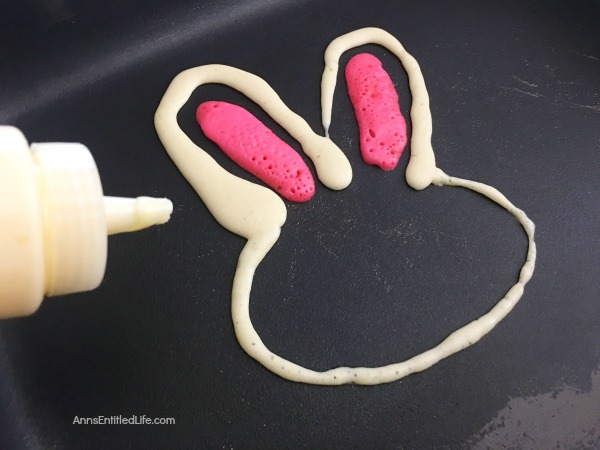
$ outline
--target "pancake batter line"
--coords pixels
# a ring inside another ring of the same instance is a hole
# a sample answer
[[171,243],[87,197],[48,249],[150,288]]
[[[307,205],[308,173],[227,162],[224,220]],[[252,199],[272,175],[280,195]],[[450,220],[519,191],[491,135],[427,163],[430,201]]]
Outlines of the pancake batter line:
[[[332,41],[325,52],[325,68],[322,79],[322,120],[327,138],[315,134],[301,117],[289,110],[271,87],[259,77],[235,68],[219,65],[200,66],[180,73],[169,86],[155,114],[155,126],[160,139],[172,159],[221,225],[248,240],[239,257],[232,290],[232,318],[237,339],[244,350],[269,370],[290,381],[324,385],[339,385],[349,383],[369,385],[393,382],[413,373],[423,371],[443,359],[477,342],[511,311],[523,294],[525,285],[532,277],[536,259],[535,224],[496,189],[482,183],[449,176],[436,166],[434,153],[431,145],[432,123],[428,96],[423,76],[417,62],[392,35],[378,28],[365,28],[344,35]],[[302,367],[271,352],[260,339],[250,320],[249,304],[253,277],[258,266],[278,239],[287,214],[283,201],[271,190],[232,175],[189,139],[177,123],[177,113],[197,87],[207,83],[221,83],[240,91],[256,103],[297,140],[315,165],[319,179],[331,189],[343,189],[351,182],[352,174],[349,162],[328,136],[339,57],[347,49],[371,43],[384,46],[398,57],[407,72],[413,100],[411,110],[412,132],[409,164],[406,173],[407,182],[414,189],[421,190],[432,184],[464,187],[486,196],[515,216],[528,236],[528,252],[517,282],[490,311],[452,333],[438,345],[405,361],[378,367],[341,367],[321,372]]]

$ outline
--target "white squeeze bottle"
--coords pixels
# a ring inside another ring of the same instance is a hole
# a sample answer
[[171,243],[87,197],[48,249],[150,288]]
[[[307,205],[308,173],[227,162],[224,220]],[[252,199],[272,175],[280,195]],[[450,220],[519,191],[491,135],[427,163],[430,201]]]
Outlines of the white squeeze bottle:
[[169,200],[145,197],[133,198],[104,197],[98,172],[91,154],[84,145],[73,143],[46,143],[29,145],[21,132],[13,127],[0,125],[0,319],[28,315],[36,311],[45,296],[53,296],[95,289],[103,279],[107,256],[107,235],[138,230],[168,221],[173,207]]

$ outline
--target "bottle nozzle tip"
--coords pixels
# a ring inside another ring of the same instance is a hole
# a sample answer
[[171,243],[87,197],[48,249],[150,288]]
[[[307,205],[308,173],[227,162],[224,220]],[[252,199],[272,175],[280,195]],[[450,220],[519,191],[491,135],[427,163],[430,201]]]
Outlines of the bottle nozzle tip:
[[171,201],[165,198],[139,197],[136,200],[136,214],[140,223],[144,224],[144,227],[155,225],[163,224],[169,221],[171,215],[173,210],[173,205]]
[[104,197],[105,209],[108,235],[113,234],[140,230],[152,226],[166,223],[170,218],[173,209],[173,205],[171,201],[165,198],[139,197],[134,199],[130,198]]

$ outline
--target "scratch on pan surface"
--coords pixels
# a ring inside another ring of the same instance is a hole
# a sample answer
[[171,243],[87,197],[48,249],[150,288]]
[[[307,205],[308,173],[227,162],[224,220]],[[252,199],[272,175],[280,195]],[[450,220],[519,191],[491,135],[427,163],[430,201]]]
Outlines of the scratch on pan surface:
[[535,98],[544,97],[544,95],[523,90],[518,88],[499,85],[499,87],[505,90],[517,92],[526,95],[530,96]]
[[511,77],[518,81],[528,86],[533,87],[539,87],[539,85],[537,84],[526,81],[514,75]]

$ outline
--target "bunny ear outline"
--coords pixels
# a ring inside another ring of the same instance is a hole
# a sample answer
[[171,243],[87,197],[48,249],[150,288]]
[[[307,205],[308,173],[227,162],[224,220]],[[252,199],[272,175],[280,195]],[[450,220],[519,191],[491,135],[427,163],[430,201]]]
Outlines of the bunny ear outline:
[[387,49],[399,59],[407,73],[412,97],[411,115],[412,121],[412,130],[410,154],[410,159],[406,172],[407,183],[415,190],[421,190],[432,184],[443,184],[447,177],[443,172],[436,167],[435,157],[431,143],[432,129],[432,120],[429,105],[429,98],[422,73],[418,64],[414,57],[409,54],[395,37],[380,28],[363,28],[341,36],[333,40],[327,48],[324,56],[325,68],[322,76],[321,90],[322,123],[325,131],[325,135],[329,137],[329,129],[331,122],[333,98],[336,84],[340,56],[346,51],[359,46],[370,44],[377,44]]
[[348,160],[341,150],[329,139],[315,134],[304,119],[289,109],[273,89],[261,78],[248,72],[225,65],[205,65],[183,71],[173,79],[163,97],[155,114],[154,122],[157,133],[163,145],[179,169],[201,198],[217,221],[226,229],[249,240],[280,229],[286,218],[286,210],[282,199],[269,189],[235,176],[224,169],[207,153],[190,140],[177,123],[177,114],[193,93],[200,85],[211,83],[223,84],[239,91],[253,101],[300,143],[304,152],[312,161],[321,182],[330,189],[341,190],[348,186],[352,179],[352,170]]

